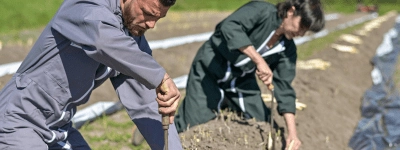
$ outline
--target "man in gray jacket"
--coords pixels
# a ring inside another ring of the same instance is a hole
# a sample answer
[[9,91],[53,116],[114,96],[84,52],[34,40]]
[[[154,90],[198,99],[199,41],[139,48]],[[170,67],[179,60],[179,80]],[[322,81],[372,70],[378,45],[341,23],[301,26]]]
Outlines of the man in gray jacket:
[[[156,21],[165,16],[170,7],[175,4],[175,0],[66,0],[44,30],[16,73],[0,93],[0,149],[24,150],[65,149],[91,149],[79,132],[71,126],[71,119],[76,111],[76,107],[87,102],[92,91],[110,77],[122,103],[152,149],[163,149],[164,145],[161,121],[161,114],[170,115],[170,122],[172,123],[174,114],[180,98],[180,94],[175,84],[162,67],[151,57],[151,50],[143,34],[148,29],[154,28]],[[182,149],[175,125],[171,123],[169,132],[169,149]]]

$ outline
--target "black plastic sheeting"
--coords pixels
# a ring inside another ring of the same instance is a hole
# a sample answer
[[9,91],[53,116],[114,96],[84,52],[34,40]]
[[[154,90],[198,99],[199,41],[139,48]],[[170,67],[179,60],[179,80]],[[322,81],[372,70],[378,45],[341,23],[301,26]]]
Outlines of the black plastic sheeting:
[[[371,73],[373,77],[374,83],[371,88],[366,91],[362,102],[361,111],[362,117],[352,137],[349,142],[350,147],[355,150],[400,150],[400,95],[398,89],[396,89],[392,76],[396,70],[397,59],[400,51],[400,16],[397,16],[395,27],[385,34],[386,41],[384,41],[379,47],[377,51],[377,55],[371,60],[375,68],[373,72]],[[384,54],[379,54],[379,51],[385,51]]]

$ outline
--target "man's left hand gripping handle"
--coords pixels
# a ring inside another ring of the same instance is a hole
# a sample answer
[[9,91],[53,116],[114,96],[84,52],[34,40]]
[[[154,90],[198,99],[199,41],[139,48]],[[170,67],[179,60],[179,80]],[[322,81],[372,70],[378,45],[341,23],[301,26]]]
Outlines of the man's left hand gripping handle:
[[173,81],[166,72],[162,81],[158,87],[156,89],[157,98],[156,99],[158,103],[159,107],[159,113],[165,115],[169,116],[170,124],[172,124],[174,120],[174,116],[180,100],[180,93],[177,87]]

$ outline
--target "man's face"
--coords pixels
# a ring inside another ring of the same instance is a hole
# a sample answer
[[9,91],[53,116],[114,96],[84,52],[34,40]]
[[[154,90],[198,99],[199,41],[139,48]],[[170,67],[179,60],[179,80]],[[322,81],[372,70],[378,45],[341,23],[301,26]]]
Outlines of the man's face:
[[298,36],[304,36],[304,35],[307,30],[306,28],[302,28],[300,24],[301,20],[301,16],[294,16],[294,6],[293,9],[289,10],[287,13],[287,17],[283,19],[282,27],[284,32],[284,34],[287,39],[291,39]]
[[121,0],[121,2],[122,16],[124,21],[124,25],[129,31],[132,35],[137,36],[141,36],[149,29],[154,28],[155,25],[158,20],[166,16],[166,14],[170,7],[164,6],[158,1],[160,0]]

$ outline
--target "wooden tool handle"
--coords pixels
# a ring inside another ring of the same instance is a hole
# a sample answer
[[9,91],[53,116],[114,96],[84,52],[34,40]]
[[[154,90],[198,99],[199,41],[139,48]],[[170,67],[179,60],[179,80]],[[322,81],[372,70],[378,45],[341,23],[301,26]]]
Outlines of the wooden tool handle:
[[170,125],[169,119],[169,115],[164,115],[163,113],[162,118],[162,125],[164,130],[168,130],[169,128],[169,123]]
[[[165,114],[162,114],[162,127],[164,131],[164,149],[167,150],[168,150],[168,131],[170,122],[169,119],[169,115]],[[169,76],[168,78],[164,80],[161,84],[161,91],[165,94],[167,94],[169,92],[169,88],[167,84],[163,83],[167,80],[170,79]]]
[[272,83],[268,85],[268,89],[272,91],[274,90],[274,85]]
[[[169,121],[169,115],[165,114],[163,114],[162,117],[162,122],[163,128],[164,130],[168,130],[170,122]],[[161,86],[161,91],[165,93],[166,95],[169,91],[169,89],[168,85],[167,85],[164,83],[162,83]],[[168,80],[167,78],[166,80]]]
[[271,150],[275,150],[275,142],[276,134],[274,132],[274,108],[275,110],[274,103],[274,87],[272,83],[268,85],[268,88],[271,92],[271,101],[270,116],[271,114],[270,119],[270,130],[272,141],[272,145],[270,146]]
[[169,115],[164,115],[163,113],[162,118],[162,124],[164,132],[164,149],[167,150],[168,150],[168,131],[170,122],[169,121]]

